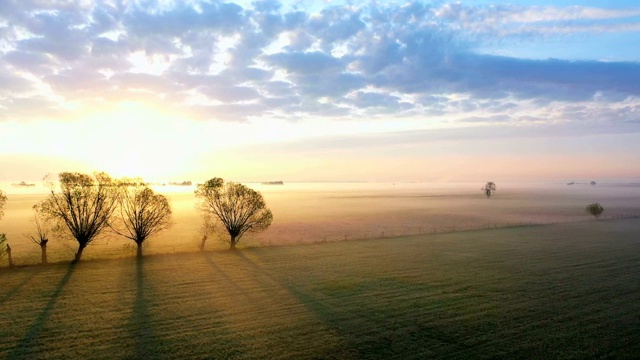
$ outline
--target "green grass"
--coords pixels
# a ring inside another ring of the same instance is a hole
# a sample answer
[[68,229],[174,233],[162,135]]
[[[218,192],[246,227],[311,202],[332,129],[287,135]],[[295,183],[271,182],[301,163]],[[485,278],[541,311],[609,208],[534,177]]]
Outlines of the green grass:
[[217,252],[150,256],[139,262],[134,258],[90,261],[74,265],[60,264],[0,270],[0,358],[17,359],[62,358],[203,358],[382,359],[537,358],[541,359],[634,358],[640,351],[640,223],[639,219],[585,222],[360,241]]

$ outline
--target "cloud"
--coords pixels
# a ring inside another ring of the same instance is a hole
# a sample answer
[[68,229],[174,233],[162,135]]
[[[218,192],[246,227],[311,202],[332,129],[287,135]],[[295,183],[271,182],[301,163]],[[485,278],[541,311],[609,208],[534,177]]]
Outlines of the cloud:
[[131,9],[124,14],[123,24],[129,33],[141,38],[153,35],[180,37],[192,32],[205,31],[212,31],[216,33],[225,33],[237,31],[247,22],[243,15],[243,8],[233,3],[222,3],[198,2],[197,8],[188,3],[182,2],[176,2],[173,7],[163,10],[149,9],[140,4],[134,4]]
[[227,103],[235,103],[237,102],[254,100],[259,98],[259,93],[254,89],[250,87],[242,86],[222,87],[216,86],[200,87],[198,91],[206,95],[210,98],[221,101]]
[[[401,5],[374,3],[326,6],[316,11],[307,10],[301,5],[290,7],[275,1],[255,1],[249,6],[211,1],[124,2],[42,1],[4,1],[0,6],[0,94],[1,119],[29,119],[39,112],[44,116],[63,110],[68,102],[89,106],[96,97],[112,102],[127,98],[161,103],[181,111],[186,118],[237,121],[270,117],[303,119],[309,116],[352,118],[384,116],[388,118],[412,116],[416,117],[458,119],[462,122],[479,121],[484,123],[554,121],[601,121],[595,116],[604,116],[611,122],[634,122],[635,107],[627,101],[640,97],[640,62],[571,61],[559,59],[533,60],[479,52],[481,45],[514,36],[520,41],[572,31],[590,32],[605,26],[628,32],[640,24],[640,9],[621,10],[589,7],[487,6],[447,3],[427,4],[417,1]],[[572,104],[587,110],[568,110]],[[537,115],[528,115],[536,105]],[[22,101],[31,98],[47,101]]]
[[362,20],[360,10],[352,7],[342,6],[334,6],[323,9],[319,14],[315,14],[309,17],[305,27],[308,32],[312,34],[321,41],[321,47],[326,50],[330,49],[331,45],[337,42],[346,41],[355,35],[367,25]]
[[341,64],[341,61],[329,55],[319,52],[292,52],[290,53],[280,53],[268,56],[265,60],[272,65],[283,69],[291,74],[299,74],[304,75],[331,72],[341,72],[344,68],[344,64]]
[[580,6],[568,6],[564,7],[552,6],[533,6],[499,5],[482,6],[478,5],[467,5],[456,1],[456,3],[447,3],[434,10],[434,15],[448,26],[454,28],[477,34],[489,34],[493,36],[504,36],[564,33],[591,32],[598,32],[602,31],[619,32],[637,31],[640,24],[640,8],[620,9],[609,9]]

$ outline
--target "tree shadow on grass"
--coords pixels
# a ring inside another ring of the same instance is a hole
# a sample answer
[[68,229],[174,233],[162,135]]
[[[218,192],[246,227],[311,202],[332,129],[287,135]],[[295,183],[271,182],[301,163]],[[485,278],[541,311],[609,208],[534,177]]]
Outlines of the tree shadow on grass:
[[[329,329],[335,332],[340,338],[342,347],[335,349],[335,358],[379,359],[398,358],[416,358],[443,357],[447,358],[470,353],[467,341],[460,336],[466,331],[461,324],[449,324],[441,326],[431,321],[428,311],[415,311],[401,303],[381,304],[375,300],[375,296],[387,296],[396,290],[393,283],[387,284],[388,288],[381,293],[377,288],[374,295],[369,295],[365,284],[351,289],[346,289],[336,297],[324,294],[282,273],[272,273],[241,253],[237,252],[239,258],[256,272],[264,275],[284,288]],[[443,311],[435,311],[433,315],[443,316]],[[413,311],[411,316],[401,310]],[[443,352],[439,353],[432,349],[438,349]]]
[[136,257],[136,269],[135,280],[136,284],[135,291],[135,298],[132,313],[130,320],[131,330],[130,337],[135,340],[135,359],[155,359],[161,357],[160,346],[157,345],[158,340],[154,333],[153,325],[150,320],[147,302],[149,294],[145,293],[144,274],[144,258]]
[[155,259],[136,259],[135,288],[135,297],[128,326],[129,336],[135,347],[128,352],[127,358],[136,359],[152,359],[197,358],[228,359],[242,357],[243,349],[236,341],[237,335],[229,332],[223,321],[224,317],[215,307],[194,304],[192,296],[201,296],[209,292],[209,284],[203,288],[182,288],[178,286],[184,279],[180,273],[172,281],[173,285],[161,281],[157,288],[154,285],[156,279],[152,271],[158,267],[146,261]]
[[208,254],[204,255],[205,260],[215,275],[220,275],[224,280],[226,284],[230,285],[233,289],[242,294],[242,296],[246,298],[250,298],[250,295],[232,279],[227,275],[228,274],[224,271],[211,259],[212,255]]
[[4,304],[6,301],[10,299],[15,295],[27,284],[39,273],[41,272],[42,268],[43,267],[34,267],[34,268],[29,274],[29,275],[0,298],[0,305]]
[[53,310],[58,300],[71,277],[76,265],[75,263],[71,263],[68,268],[66,273],[57,285],[54,292],[38,317],[18,343],[11,353],[8,355],[8,359],[26,359],[31,357],[30,354],[37,348],[40,334],[46,323],[50,317]]
[[323,301],[321,294],[314,292],[310,289],[304,289],[300,286],[296,286],[292,281],[283,281],[282,276],[278,277],[274,275],[247,257],[239,250],[234,253],[248,266],[258,274],[265,276],[272,282],[279,285],[289,293],[318,319],[329,329],[334,330],[340,337],[340,346],[333,351],[330,358],[349,359],[354,359],[359,358],[357,349],[350,345],[344,335],[353,333],[353,330],[348,328],[350,325],[350,319],[353,319],[354,314],[335,306],[334,306],[327,301]]

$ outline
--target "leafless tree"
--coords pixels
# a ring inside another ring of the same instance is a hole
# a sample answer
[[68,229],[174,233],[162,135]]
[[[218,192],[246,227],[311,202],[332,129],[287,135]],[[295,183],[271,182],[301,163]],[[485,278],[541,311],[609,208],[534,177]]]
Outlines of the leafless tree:
[[7,238],[5,233],[0,233],[0,260],[6,253],[8,257],[8,266],[13,268],[14,264],[12,258],[12,250],[10,246],[7,242]]
[[267,207],[262,195],[258,192],[241,184],[230,182],[225,183],[223,179],[219,178],[212,178],[203,184],[199,184],[195,192],[196,196],[200,199],[199,208],[203,213],[211,215],[222,224],[230,236],[229,243],[231,249],[235,249],[238,242],[245,233],[252,232],[258,232],[264,230],[270,226],[273,218],[272,213]]
[[134,241],[137,246],[137,256],[142,257],[142,248],[145,240],[163,230],[168,228],[172,225],[171,218],[172,211],[169,203],[166,197],[156,193],[140,180],[133,182],[129,181],[122,187],[119,199],[119,210],[116,212],[118,221],[112,224],[112,229],[120,235]]
[[200,232],[202,235],[201,241],[199,247],[199,251],[204,251],[206,242],[211,235],[215,233],[217,229],[215,225],[215,222],[210,213],[204,212],[203,211],[202,216],[203,222],[200,229]]
[[37,211],[33,219],[33,224],[36,230],[36,235],[28,235],[28,238],[34,243],[40,246],[41,250],[41,264],[47,264],[47,244],[49,240],[49,230],[47,226],[44,221],[39,218]]
[[492,193],[496,191],[496,184],[493,182],[487,182],[483,188],[480,189],[483,190],[487,198],[490,198],[492,194]]
[[4,207],[6,203],[7,199],[6,195],[5,194],[1,189],[0,192],[0,218],[1,220],[4,214]]
[[36,205],[36,209],[46,220],[55,221],[62,228],[66,228],[71,236],[78,242],[78,248],[73,262],[80,261],[84,249],[102,233],[108,227],[118,203],[118,186],[107,173],[95,173],[94,176],[75,172],[64,172],[59,174],[59,188],[57,192],[52,182],[49,196]]

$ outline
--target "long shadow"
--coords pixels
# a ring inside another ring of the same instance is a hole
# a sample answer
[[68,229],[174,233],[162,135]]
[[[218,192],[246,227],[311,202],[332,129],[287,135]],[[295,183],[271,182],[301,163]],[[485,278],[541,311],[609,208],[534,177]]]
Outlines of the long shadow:
[[230,284],[234,289],[240,293],[246,298],[250,298],[250,296],[242,287],[238,286],[234,280],[229,277],[225,271],[224,271],[211,259],[212,255],[210,254],[205,254],[204,257],[209,266],[211,267],[215,274],[220,275],[224,279],[226,283]]
[[131,317],[130,322],[132,326],[130,337],[135,339],[135,359],[152,359],[159,358],[161,354],[158,351],[158,347],[154,344],[156,337],[154,333],[153,326],[150,321],[147,300],[147,295],[145,295],[144,277],[144,269],[143,258],[136,258],[136,274],[135,278],[136,284],[136,294]]
[[[240,251],[236,251],[237,256],[240,258],[257,273],[264,275],[272,281],[278,284],[301,301],[304,305],[306,307],[321,315],[326,315],[330,313],[340,312],[340,309],[334,307],[329,304],[318,299],[322,295],[307,289],[304,289],[300,286],[294,285],[292,281],[288,282],[284,281],[280,278],[275,277],[271,272],[263,268],[247,257]],[[326,316],[321,316],[321,320],[326,320]]]
[[[391,308],[392,304],[376,306],[375,301],[355,307],[347,302],[344,297],[335,298],[314,290],[283,273],[268,271],[240,252],[237,255],[256,271],[264,275],[284,288],[329,329],[333,330],[340,338],[341,346],[335,349],[335,357],[340,358],[372,359],[407,358],[428,358],[429,346],[438,346],[447,350],[443,353],[451,354],[454,359],[469,349],[465,339],[461,338],[460,333],[465,332],[463,324],[455,323],[444,328],[425,320],[423,316],[417,318],[393,319],[393,314],[398,309]],[[445,312],[431,312],[439,316],[450,316]]]
[[[251,346],[240,340],[244,337],[241,333],[235,334],[233,321],[226,315],[224,310],[220,309],[213,305],[208,310],[212,320],[207,331],[212,332],[211,337],[217,339],[206,351],[203,358],[222,359],[247,358],[259,358],[258,355],[252,355]],[[204,253],[203,256],[207,265],[211,268],[213,276],[219,276],[227,289],[231,288],[243,299],[238,303],[243,304],[252,304],[255,300],[246,289],[239,285],[212,259],[213,253]],[[242,306],[237,303],[236,306]]]
[[29,275],[18,284],[0,298],[0,305],[1,305],[5,302],[11,298],[16,294],[27,284],[39,273],[40,273],[42,269],[42,267],[34,267],[34,270],[31,271]]
[[[261,267],[253,261],[245,256],[241,251],[236,251],[237,256],[249,266],[258,274],[264,275],[274,283],[278,284],[293,296],[306,308],[329,329],[333,329],[340,335],[353,332],[349,329],[344,327],[349,325],[348,319],[353,318],[354,314],[333,305],[326,301],[321,301],[322,295],[309,289],[305,289],[301,286],[297,286],[291,281],[283,281],[283,279],[275,276],[267,270]],[[354,348],[344,341],[346,339],[340,339],[342,343],[340,348],[335,349],[334,357],[347,359],[360,357],[357,355],[358,349]],[[286,277],[284,274],[280,277]]]
[[277,277],[238,251],[237,255],[241,259],[257,273],[264,275],[284,288],[328,328],[334,330],[340,338],[341,346],[335,349],[335,357],[340,358],[375,359],[400,358],[410,357],[415,358],[424,358],[427,344],[437,343],[450,349],[451,353],[458,353],[465,350],[466,346],[457,339],[456,335],[448,333],[447,329],[440,329],[431,325],[417,322],[406,329],[402,336],[396,336],[394,330],[405,324],[394,322],[378,310],[363,308],[355,308],[346,304],[341,304],[339,299],[332,298],[307,287],[302,284],[296,284],[294,280],[287,281],[288,275],[279,273]]
[[34,351],[38,344],[38,338],[45,324],[50,317],[53,310],[57,302],[75,269],[76,263],[70,263],[66,273],[57,285],[54,292],[40,314],[35,321],[27,331],[7,358],[10,359],[24,359],[29,358],[29,353]]

